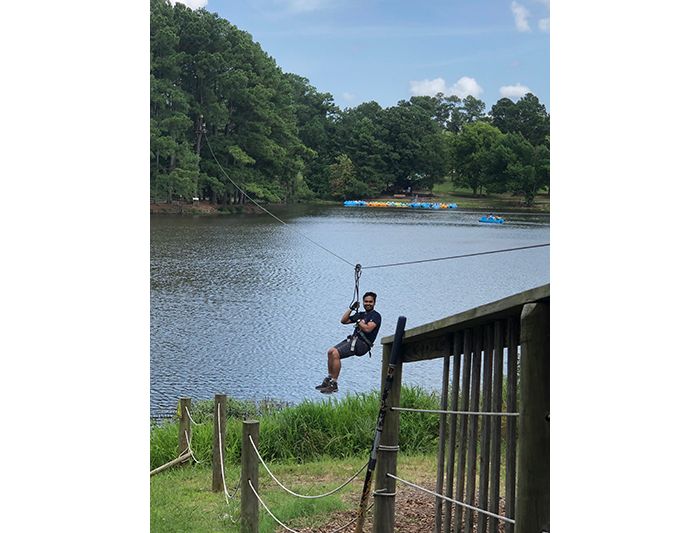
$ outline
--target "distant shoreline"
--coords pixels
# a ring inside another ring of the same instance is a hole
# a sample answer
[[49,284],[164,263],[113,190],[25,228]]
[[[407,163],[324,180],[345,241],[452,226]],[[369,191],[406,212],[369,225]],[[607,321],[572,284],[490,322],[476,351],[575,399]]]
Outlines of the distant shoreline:
[[[527,207],[522,204],[522,198],[506,194],[484,196],[460,195],[450,194],[418,195],[417,202],[430,202],[455,203],[459,209],[469,209],[482,212],[492,212],[496,213],[511,212],[539,214],[549,214],[549,195],[538,195],[533,206]],[[215,216],[220,215],[255,213],[259,211],[257,207],[251,203],[240,205],[221,206],[207,201],[195,201],[191,202],[175,201],[171,203],[150,203],[150,214]],[[380,197],[366,200],[379,202],[388,201],[395,201],[410,202],[413,197],[406,195],[385,195]],[[319,205],[342,206],[342,201],[330,201],[315,200],[300,203],[307,205]],[[284,204],[271,204],[275,205],[286,205]]]

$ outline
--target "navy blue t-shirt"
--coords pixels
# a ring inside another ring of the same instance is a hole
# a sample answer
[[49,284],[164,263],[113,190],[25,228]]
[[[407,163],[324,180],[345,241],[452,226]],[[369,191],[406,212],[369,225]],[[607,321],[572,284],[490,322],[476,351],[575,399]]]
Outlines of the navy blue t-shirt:
[[374,343],[381,325],[381,315],[375,310],[368,312],[361,312],[355,315],[356,321],[354,322],[358,322],[364,319],[365,323],[373,322],[377,325],[372,331],[368,333],[363,331],[364,334],[371,343]]

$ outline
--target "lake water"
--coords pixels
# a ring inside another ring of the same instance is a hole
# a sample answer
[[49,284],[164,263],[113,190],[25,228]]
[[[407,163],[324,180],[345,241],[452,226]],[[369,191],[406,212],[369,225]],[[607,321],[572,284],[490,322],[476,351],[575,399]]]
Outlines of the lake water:
[[[273,398],[295,403],[304,399],[327,399],[313,388],[326,376],[326,350],[349,334],[351,327],[340,324],[339,319],[351,301],[354,287],[354,267],[308,241],[313,240],[352,264],[367,266],[420,260],[545,243],[549,242],[549,215],[504,214],[508,222],[503,225],[478,224],[480,213],[457,210],[424,211],[400,209],[294,206],[269,209],[288,224],[284,225],[266,214],[197,217],[152,215],[151,220],[151,416],[173,413],[178,398],[211,399],[218,393],[241,399]],[[393,334],[398,315],[407,316],[407,329],[549,282],[549,247],[401,266],[363,270],[359,289],[378,293],[376,308],[384,318],[373,356],[343,360],[338,397],[379,388],[381,364],[381,337]],[[404,373],[403,382],[431,389],[441,388],[442,361],[416,362]]]

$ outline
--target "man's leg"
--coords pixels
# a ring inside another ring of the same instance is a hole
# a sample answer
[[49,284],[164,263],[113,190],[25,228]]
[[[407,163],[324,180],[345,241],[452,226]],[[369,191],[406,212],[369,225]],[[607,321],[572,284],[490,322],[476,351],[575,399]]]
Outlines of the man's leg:
[[341,367],[340,355],[337,348],[333,347],[328,350],[328,373],[334,380],[338,379]]

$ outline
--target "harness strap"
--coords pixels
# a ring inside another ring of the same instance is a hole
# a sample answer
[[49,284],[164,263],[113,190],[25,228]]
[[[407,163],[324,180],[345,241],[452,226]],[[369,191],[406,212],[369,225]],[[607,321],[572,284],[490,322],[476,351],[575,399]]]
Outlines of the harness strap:
[[364,332],[358,327],[356,327],[355,331],[352,336],[351,345],[351,351],[355,354],[355,345],[358,337],[362,339],[364,343],[366,343],[369,348],[368,352],[371,359],[371,350],[373,346],[373,343],[369,341]]
[[362,268],[360,263],[355,265],[354,282],[354,289],[353,298],[351,304],[355,302],[359,302],[360,298],[360,291],[359,286]]

